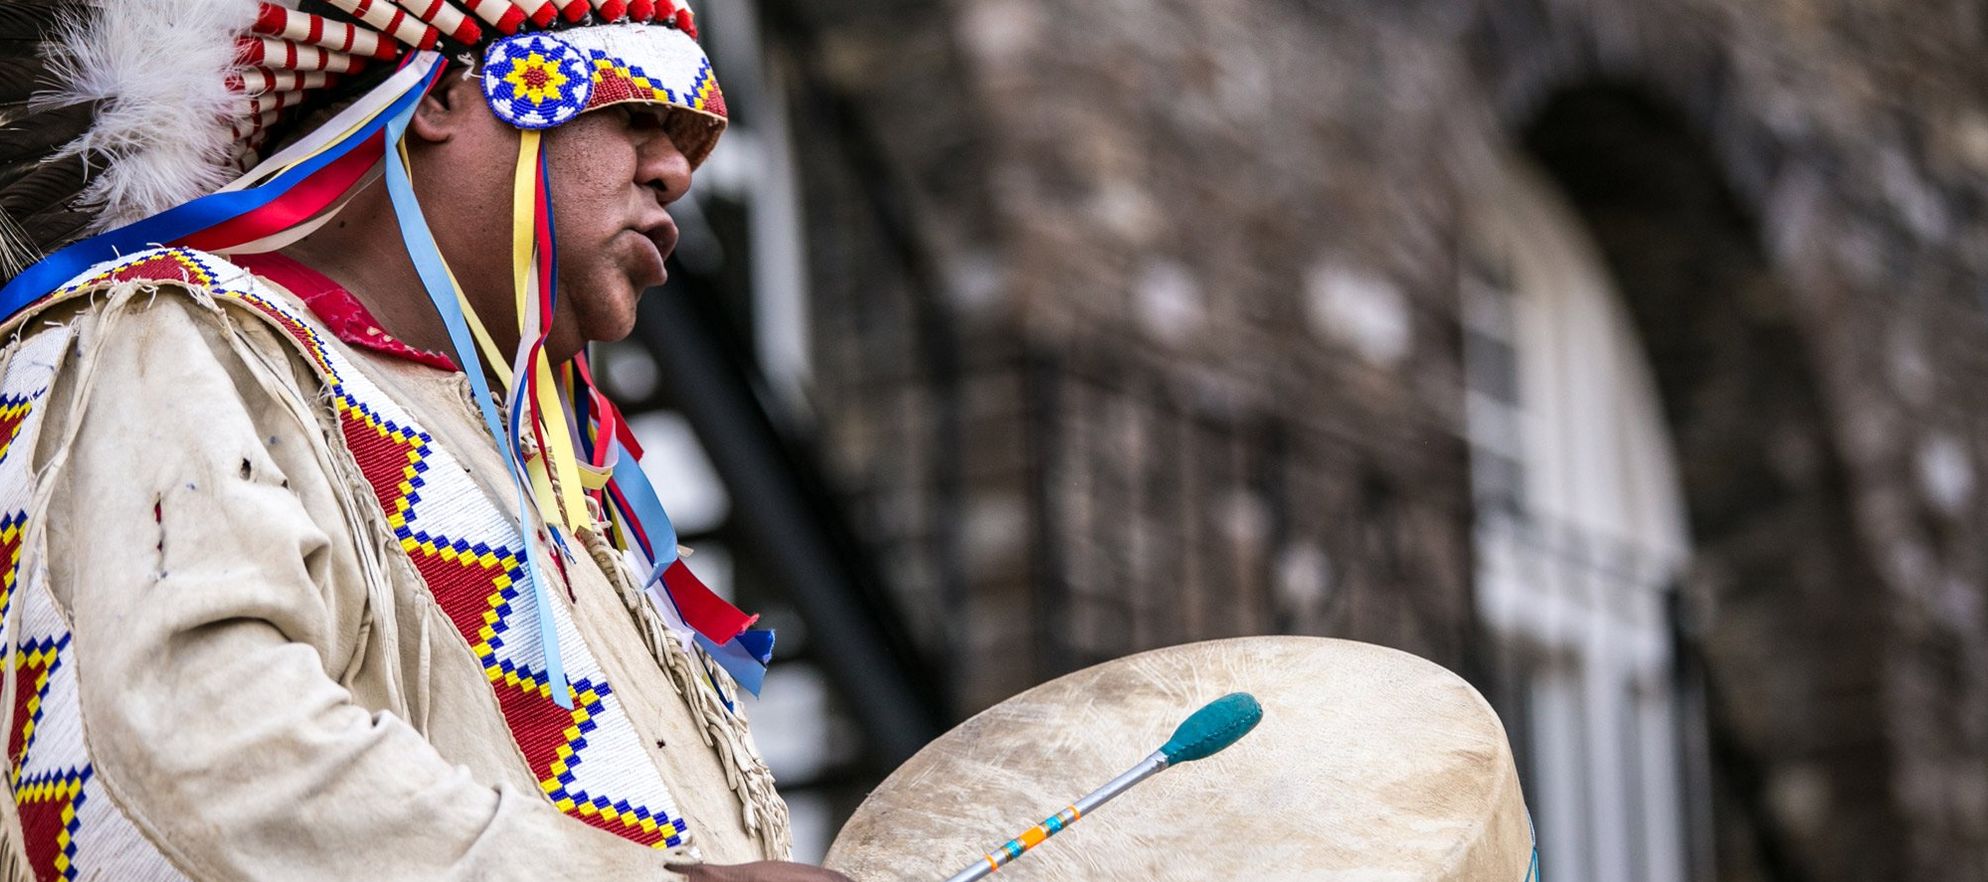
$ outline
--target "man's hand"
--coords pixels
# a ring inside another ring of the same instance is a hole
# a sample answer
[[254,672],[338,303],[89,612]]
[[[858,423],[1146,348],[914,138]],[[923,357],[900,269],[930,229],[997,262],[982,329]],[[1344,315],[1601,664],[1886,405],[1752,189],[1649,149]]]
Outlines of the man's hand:
[[702,865],[681,865],[669,867],[674,871],[684,873],[691,882],[853,882],[847,876],[826,869],[788,862],[765,861],[747,864],[726,866]]

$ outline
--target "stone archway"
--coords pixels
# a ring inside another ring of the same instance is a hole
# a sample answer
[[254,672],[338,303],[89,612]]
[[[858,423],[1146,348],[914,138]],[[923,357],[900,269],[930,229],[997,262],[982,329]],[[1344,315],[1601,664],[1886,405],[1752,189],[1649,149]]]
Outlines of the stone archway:
[[1524,144],[1556,181],[1587,223],[1612,270],[1643,339],[1678,450],[1696,559],[1685,592],[1707,676],[1723,878],[1808,879],[1895,878],[1904,871],[1903,838],[1890,803],[1891,761],[1884,726],[1884,608],[1881,581],[1854,524],[1851,483],[1810,349],[1785,285],[1764,256],[1756,224],[1732,194],[1708,149],[1681,115],[1634,87],[1599,85],[1566,90],[1548,99],[1524,133]]

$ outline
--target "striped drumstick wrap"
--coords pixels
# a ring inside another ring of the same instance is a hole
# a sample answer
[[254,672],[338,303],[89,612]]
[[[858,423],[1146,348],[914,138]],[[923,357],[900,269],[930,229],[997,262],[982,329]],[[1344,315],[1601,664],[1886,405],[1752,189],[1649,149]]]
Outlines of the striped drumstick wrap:
[[473,46],[482,40],[482,32],[479,26],[446,0],[396,0],[401,6],[457,43]]
[[440,32],[422,22],[388,0],[330,0],[332,5],[353,15],[371,27],[406,45],[423,50],[431,49],[441,37]]
[[627,0],[593,0],[594,10],[597,17],[606,22],[619,22],[626,16],[628,7]]
[[1248,693],[1231,693],[1208,703],[1185,720],[1162,747],[1125,772],[1056,814],[948,878],[945,882],[976,882],[990,875],[1101,806],[1171,766],[1206,758],[1228,747],[1250,732],[1262,718],[1262,706]]
[[398,49],[392,42],[381,39],[380,34],[345,23],[329,20],[321,16],[300,12],[266,2],[261,5],[253,30],[256,34],[319,47],[337,52],[390,60],[398,55]]
[[990,872],[1015,859],[1081,817],[1081,813],[1075,805],[1071,805],[1007,843],[986,857]]
[[322,71],[339,74],[353,73],[363,67],[364,59],[346,53],[329,50],[318,46],[265,37],[246,37],[238,40],[238,61],[244,64],[279,70],[310,71]]
[[591,9],[589,0],[560,0],[560,14],[568,23],[577,23],[584,20]]
[[281,92],[296,92],[327,87],[337,82],[337,77],[322,71],[290,71],[256,67],[240,69],[229,75],[228,82],[230,88],[249,96]]
[[524,10],[510,0],[465,0],[464,5],[473,14],[506,35],[515,34],[527,20]]
[[1165,752],[1155,752],[1124,773],[1065,809],[985,855],[982,860],[974,863],[949,878],[945,882],[973,882],[985,878],[1083,817],[1097,810],[1100,806],[1170,766]]

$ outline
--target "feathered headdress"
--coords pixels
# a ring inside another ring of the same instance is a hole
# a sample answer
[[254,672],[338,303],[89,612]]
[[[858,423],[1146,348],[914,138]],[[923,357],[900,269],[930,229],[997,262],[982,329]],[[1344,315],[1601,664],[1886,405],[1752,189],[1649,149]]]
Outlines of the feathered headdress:
[[[173,0],[0,0],[0,281],[0,320],[26,309],[91,265],[160,244],[228,254],[274,251],[307,235],[337,214],[357,188],[383,180],[407,250],[450,337],[487,427],[507,454],[526,537],[545,533],[558,546],[602,512],[615,542],[649,567],[648,591],[679,640],[700,645],[742,685],[756,692],[771,650],[771,635],[702,585],[680,561],[670,522],[636,463],[640,448],[611,403],[594,390],[583,358],[554,366],[545,353],[558,290],[550,188],[540,134],[597,107],[632,102],[669,106],[664,128],[694,166],[710,155],[728,114],[689,9],[672,0]],[[449,55],[479,53],[483,91],[493,114],[521,130],[517,165],[488,172],[513,180],[514,219],[506,237],[514,257],[519,349],[498,352],[437,249],[412,186],[402,139],[415,106],[442,77]],[[551,695],[570,707],[550,613],[540,607]],[[539,604],[547,603],[535,543],[526,542],[526,577]],[[273,152],[270,133],[287,129],[289,137]]]
[[[522,31],[563,31],[568,40],[610,60],[609,89],[624,99],[681,105],[695,114],[675,120],[693,162],[702,161],[727,114],[700,48],[691,10],[671,0],[288,0],[281,4],[254,0],[0,0],[0,279],[10,278],[36,260],[80,237],[148,217],[219,189],[259,161],[272,133],[327,101],[351,94],[408,50],[465,51]],[[595,25],[651,24],[614,39],[592,33]]]

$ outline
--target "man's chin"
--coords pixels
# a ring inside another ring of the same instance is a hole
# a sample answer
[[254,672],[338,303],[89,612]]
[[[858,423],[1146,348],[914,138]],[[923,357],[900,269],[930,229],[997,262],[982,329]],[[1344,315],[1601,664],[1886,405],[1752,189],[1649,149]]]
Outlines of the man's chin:
[[616,296],[601,299],[587,305],[593,308],[585,311],[581,329],[588,342],[616,342],[626,338],[632,334],[637,324],[637,308],[641,289],[630,286],[616,292]]

